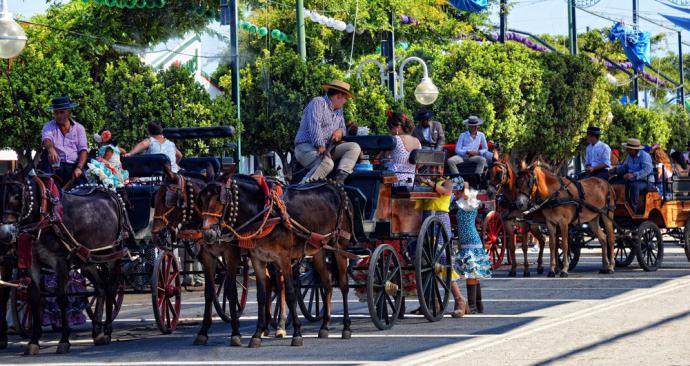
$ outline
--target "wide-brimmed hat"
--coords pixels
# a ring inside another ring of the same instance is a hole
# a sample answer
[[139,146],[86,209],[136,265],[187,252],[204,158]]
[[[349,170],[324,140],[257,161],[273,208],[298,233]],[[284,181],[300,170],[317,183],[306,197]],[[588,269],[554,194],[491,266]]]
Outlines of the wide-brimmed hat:
[[589,134],[599,137],[601,134],[601,129],[598,127],[593,126],[589,126],[587,129],[586,133]]
[[468,126],[478,126],[484,123],[484,121],[480,118],[476,116],[470,116],[462,122]]
[[326,91],[330,90],[330,89],[339,91],[345,94],[350,98],[354,99],[354,96],[351,90],[351,85],[347,83],[340,80],[334,80],[329,83],[322,85],[322,88]]
[[52,105],[46,108],[47,111],[60,110],[71,109],[76,107],[79,106],[79,103],[71,102],[69,97],[54,97],[52,100]]
[[418,110],[417,110],[414,115],[414,119],[417,121],[422,121],[430,119],[434,114],[433,112],[426,109],[427,108],[422,108]]
[[644,147],[638,139],[633,138],[629,138],[627,142],[623,143],[622,146],[627,149],[640,150],[644,149]]

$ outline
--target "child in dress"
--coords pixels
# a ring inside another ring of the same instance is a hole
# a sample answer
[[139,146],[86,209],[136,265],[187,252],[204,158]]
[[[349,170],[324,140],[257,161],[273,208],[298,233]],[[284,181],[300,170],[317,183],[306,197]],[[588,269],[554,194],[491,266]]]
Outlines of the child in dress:
[[[422,183],[434,188],[439,197],[433,199],[418,201],[417,208],[423,210],[423,220],[430,216],[435,216],[439,218],[447,234],[448,241],[453,237],[449,213],[451,207],[453,194],[453,181],[443,178],[436,181],[422,177]],[[454,318],[459,318],[465,315],[467,311],[467,304],[462,296],[458,282],[461,278],[456,271],[452,269],[451,292],[455,301],[455,306],[451,316]],[[443,237],[441,237],[439,245],[443,245]],[[451,261],[452,257],[445,260]]]
[[479,201],[477,198],[477,191],[471,189],[468,183],[464,182],[458,202],[459,209],[457,215],[458,233],[460,245],[460,250],[456,259],[456,269],[466,280],[468,296],[469,314],[483,313],[483,308],[481,290],[479,280],[483,278],[491,278],[491,263],[486,253],[483,248],[482,241],[476,228],[475,223]]
[[90,183],[99,183],[111,188],[121,188],[127,183],[128,177],[128,172],[122,168],[120,156],[127,151],[117,146],[116,142],[111,139],[113,134],[106,130],[99,135],[94,135],[94,140],[99,143],[99,148],[97,152],[97,157],[93,159],[87,164],[88,168],[86,176]]

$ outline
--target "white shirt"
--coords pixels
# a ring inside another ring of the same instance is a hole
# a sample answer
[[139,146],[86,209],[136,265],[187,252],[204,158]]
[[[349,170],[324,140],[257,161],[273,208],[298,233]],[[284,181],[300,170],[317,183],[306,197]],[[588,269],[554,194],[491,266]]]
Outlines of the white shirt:
[[597,141],[594,145],[590,144],[586,146],[585,163],[586,166],[596,167],[603,164],[605,165],[607,169],[611,168],[611,159],[610,161],[611,150],[609,146],[601,141]]
[[477,151],[482,154],[488,151],[488,146],[485,135],[481,131],[477,131],[476,136],[472,138],[469,131],[464,131],[460,136],[457,142],[455,151],[457,155],[460,155],[461,157],[465,157],[468,151]]

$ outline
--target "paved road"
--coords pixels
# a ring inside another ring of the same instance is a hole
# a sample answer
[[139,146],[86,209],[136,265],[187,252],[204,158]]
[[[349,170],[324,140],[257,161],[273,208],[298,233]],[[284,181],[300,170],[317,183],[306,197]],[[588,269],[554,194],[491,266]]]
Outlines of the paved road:
[[[681,249],[668,244],[663,268],[653,273],[643,272],[634,265],[611,276],[597,275],[600,259],[597,250],[585,250],[579,265],[568,279],[548,279],[533,272],[530,278],[507,278],[505,267],[496,272],[496,278],[482,283],[487,313],[458,319],[446,318],[436,324],[410,315],[390,331],[379,332],[369,320],[366,304],[351,298],[353,318],[353,339],[340,340],[340,317],[336,317],[330,339],[315,339],[320,324],[304,323],[304,347],[290,347],[290,339],[266,338],[261,349],[233,348],[228,346],[229,326],[215,319],[208,346],[193,346],[192,342],[199,325],[202,309],[200,293],[186,293],[183,308],[184,320],[173,335],[160,335],[153,322],[149,296],[129,296],[117,321],[113,344],[105,347],[92,346],[87,327],[81,327],[73,336],[72,354],[54,355],[58,334],[45,333],[40,356],[27,358],[20,355],[25,342],[12,335],[9,349],[0,353],[0,364],[57,364],[74,365],[112,362],[128,365],[145,365],[158,363],[186,365],[211,364],[319,364],[343,365],[390,363],[394,364],[533,365],[562,364],[603,365],[690,365],[690,265]],[[256,303],[251,301],[243,325],[244,345],[248,343],[256,317]],[[415,299],[408,301],[408,308],[415,306]],[[339,314],[338,305],[334,313]]]

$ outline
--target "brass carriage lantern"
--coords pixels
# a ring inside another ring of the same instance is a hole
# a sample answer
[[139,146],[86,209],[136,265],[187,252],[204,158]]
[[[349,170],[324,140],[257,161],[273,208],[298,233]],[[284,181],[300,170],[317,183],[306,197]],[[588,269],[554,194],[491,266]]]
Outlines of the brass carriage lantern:
[[5,59],[13,58],[19,55],[25,46],[27,39],[26,33],[20,25],[16,23],[8,9],[8,4],[9,0],[0,0],[0,58]]

